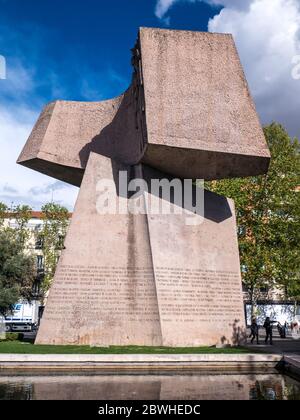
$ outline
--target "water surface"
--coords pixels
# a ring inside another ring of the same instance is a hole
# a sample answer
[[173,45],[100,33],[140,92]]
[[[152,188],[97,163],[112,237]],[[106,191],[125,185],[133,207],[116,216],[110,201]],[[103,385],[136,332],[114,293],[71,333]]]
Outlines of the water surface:
[[87,399],[94,400],[131,400],[162,400],[166,399],[177,400],[229,399],[238,400],[254,400],[258,399],[273,400],[281,400],[300,399],[300,382],[289,377],[277,373],[267,374],[183,374],[145,375],[83,374],[73,373],[75,374],[31,375],[0,375],[0,400],[37,400],[52,399],[75,400]]

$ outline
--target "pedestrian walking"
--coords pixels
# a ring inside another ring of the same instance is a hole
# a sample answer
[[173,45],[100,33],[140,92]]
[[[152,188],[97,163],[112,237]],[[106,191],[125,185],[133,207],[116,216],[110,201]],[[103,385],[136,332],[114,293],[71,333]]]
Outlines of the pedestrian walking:
[[252,322],[250,327],[251,333],[249,337],[250,339],[251,337],[251,344],[253,344],[253,342],[255,339],[256,337],[256,343],[259,344],[259,336],[258,331],[259,333],[259,328],[258,326],[255,317],[254,319],[253,317]]
[[270,317],[266,317],[265,321],[263,326],[264,326],[266,332],[265,343],[267,344],[269,339],[270,345],[274,344],[273,343],[272,328],[272,324],[275,323],[276,323],[276,321],[272,321],[271,322]]

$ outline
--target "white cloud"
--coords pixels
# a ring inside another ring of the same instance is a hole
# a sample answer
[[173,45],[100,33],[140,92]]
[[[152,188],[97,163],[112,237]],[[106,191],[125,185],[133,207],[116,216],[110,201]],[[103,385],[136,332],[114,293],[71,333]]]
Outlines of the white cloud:
[[286,126],[290,134],[300,136],[299,110],[300,106],[300,81],[292,78],[293,64],[293,57],[300,52],[299,36],[300,32],[300,13],[298,0],[252,0],[248,10],[241,10],[231,7],[222,9],[220,13],[209,21],[208,28],[210,32],[228,32],[233,34],[236,42],[249,84],[250,90],[254,97],[260,117],[265,124],[275,120]]
[[7,66],[7,71],[6,80],[3,84],[3,88],[2,92],[6,90],[11,93],[19,95],[30,92],[33,88],[34,83],[32,78],[34,77],[32,69],[29,69],[23,66],[23,64],[18,60],[12,63],[8,59]]
[[44,204],[52,199],[56,202],[66,206],[72,210],[77,196],[78,189],[67,184],[60,182],[34,171],[16,164],[17,159],[29,135],[39,113],[20,107],[7,109],[0,105],[0,166],[1,170],[0,185],[0,200],[9,205],[12,203],[17,204],[28,204],[37,210]]
[[232,7],[236,9],[244,10],[248,8],[252,0],[157,0],[155,8],[155,15],[160,19],[166,22],[170,22],[170,17],[164,17],[172,7],[174,4],[182,2],[189,3],[204,2],[209,4],[213,6],[217,6]]
[[[80,95],[87,101],[96,101],[103,100],[119,95],[124,92],[128,85],[127,79],[110,67],[106,67],[108,68],[99,72],[94,72],[87,68],[82,72],[84,75],[81,79],[79,89]],[[113,86],[117,93],[113,95],[111,93],[111,87]],[[101,84],[101,80],[106,80],[106,88]]]
[[172,0],[168,1],[158,0],[155,11],[157,17],[165,19],[168,12],[175,3],[184,2],[189,3],[204,1],[211,5],[223,6],[222,10],[215,15],[208,23],[209,32],[233,33],[251,91],[256,103],[258,112],[263,123],[267,124],[274,120],[283,124],[288,130],[290,134],[300,137],[299,111],[300,105],[300,80],[291,76],[295,73],[295,56],[300,55],[300,7],[299,0]]
[[[74,92],[78,95],[82,94],[87,100],[102,100],[103,90],[107,90],[105,97],[109,95],[111,86],[121,86],[124,81],[120,75],[108,68],[107,72],[99,75],[99,71],[94,71],[86,64],[84,68],[82,63],[74,61],[72,69],[73,74],[78,74],[75,85],[68,80],[69,74],[64,72],[62,67],[53,61],[51,57],[45,56],[43,48],[53,31],[48,28],[29,24],[13,30],[9,27],[0,23],[0,46],[5,46],[5,50],[10,52],[5,58],[6,66],[6,79],[2,80],[0,66],[0,200],[8,204],[29,204],[35,209],[40,209],[41,205],[52,199],[72,210],[78,193],[78,189],[29,169],[16,164],[17,159],[22,149],[45,102],[56,99],[73,99]],[[111,85],[106,81],[111,79]]]
[[[6,77],[2,80],[0,80],[0,95],[1,117],[2,122],[11,112],[17,112],[13,104],[16,103],[20,104],[18,116],[20,121],[30,119],[30,111],[24,111],[27,109],[22,104],[26,103],[26,98],[30,95],[34,88],[34,71],[24,66],[20,59],[7,58],[6,61]],[[33,104],[38,98],[31,96],[31,104]],[[0,130],[0,142],[3,137],[3,133]]]
[[155,15],[160,19],[162,19],[172,6],[180,0],[158,0],[156,4],[155,11]]
[[[67,88],[65,89],[56,73],[50,69],[43,80],[37,80],[35,63],[27,67],[22,60],[11,57],[8,61],[7,79],[0,81],[0,200],[8,205],[25,204],[31,205],[36,210],[40,209],[43,204],[52,200],[72,210],[74,206],[79,190],[77,188],[16,164],[17,159],[26,142],[44,104],[45,100],[36,93],[38,87],[45,83],[53,98],[65,99],[68,95]],[[100,76],[86,67],[86,79],[83,79],[81,93],[87,100],[101,100],[103,95],[100,91],[98,80]],[[109,67],[102,77],[116,86],[124,85],[124,79]]]
[[[11,57],[7,62],[7,79],[0,81],[0,200],[8,205],[25,204],[32,206],[35,210],[39,210],[43,204],[52,200],[72,210],[78,193],[78,189],[29,169],[16,164],[17,159],[40,113],[43,101],[35,92],[36,88],[43,82],[37,82],[36,77],[35,66],[26,67],[20,58]],[[65,92],[60,90],[60,83],[55,73],[49,70],[47,77],[47,82],[55,96],[63,96]],[[32,108],[38,106],[38,110]]]
[[[253,0],[203,0],[207,3],[212,4],[210,5],[223,6],[225,7],[237,9],[244,10],[248,9],[249,6]],[[197,1],[202,1],[200,0],[196,0]],[[195,0],[191,0],[191,1],[195,1]]]

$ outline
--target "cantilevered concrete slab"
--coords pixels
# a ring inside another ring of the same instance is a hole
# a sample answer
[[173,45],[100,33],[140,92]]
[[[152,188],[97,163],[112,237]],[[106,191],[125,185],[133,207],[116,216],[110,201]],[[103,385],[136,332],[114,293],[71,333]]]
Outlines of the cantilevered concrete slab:
[[46,106],[35,126],[32,133],[19,158],[18,163],[75,185],[80,185],[89,154],[93,151],[128,164],[144,163],[175,176],[186,178],[203,178],[207,180],[263,174],[267,171],[270,155],[248,87],[232,36],[223,34],[141,28],[136,45],[133,49],[132,61],[134,70],[132,84],[124,94],[114,99],[101,102],[81,102],[57,101]]

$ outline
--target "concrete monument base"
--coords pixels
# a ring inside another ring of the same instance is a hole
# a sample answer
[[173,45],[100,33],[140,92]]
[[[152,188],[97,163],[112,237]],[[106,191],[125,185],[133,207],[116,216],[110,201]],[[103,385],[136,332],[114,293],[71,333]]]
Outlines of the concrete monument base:
[[[244,319],[238,249],[233,201],[209,192],[204,193],[204,215],[193,214],[193,218],[199,218],[199,224],[186,225],[187,214],[98,214],[99,182],[104,179],[116,180],[120,169],[140,175],[147,181],[159,175],[162,179],[164,175],[144,165],[129,167],[121,166],[103,156],[91,153],[65,243],[65,248],[60,259],[36,341],[39,344],[86,344],[103,346],[107,345],[190,346],[225,344],[238,344],[243,337]],[[116,185],[116,196],[125,208],[131,205],[132,198],[118,196],[118,185]],[[138,199],[146,204],[144,192]],[[157,197],[150,197],[154,200],[162,200]]]

